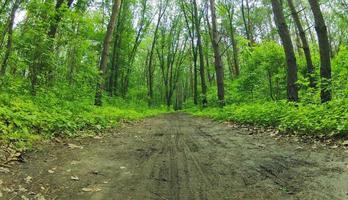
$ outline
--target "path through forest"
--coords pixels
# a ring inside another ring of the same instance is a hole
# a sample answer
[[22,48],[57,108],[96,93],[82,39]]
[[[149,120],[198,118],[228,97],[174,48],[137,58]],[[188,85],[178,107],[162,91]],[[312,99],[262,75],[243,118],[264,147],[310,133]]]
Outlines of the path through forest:
[[339,148],[335,149],[300,142],[295,139],[279,139],[269,134],[251,134],[246,130],[200,118],[195,118],[186,114],[174,113],[155,117],[119,128],[104,136],[86,139],[78,139],[44,147],[40,151],[29,153],[25,156],[27,162],[10,169],[8,173],[0,173],[0,188],[4,199],[65,199],[84,200],[115,199],[119,200],[134,199],[174,199],[209,199],[213,200],[230,199],[348,199],[348,151]]

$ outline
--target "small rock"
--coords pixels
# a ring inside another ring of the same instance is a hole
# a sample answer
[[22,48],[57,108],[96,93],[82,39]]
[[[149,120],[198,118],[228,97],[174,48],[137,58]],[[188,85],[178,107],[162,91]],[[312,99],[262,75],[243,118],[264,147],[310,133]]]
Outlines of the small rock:
[[122,166],[121,165],[120,169],[126,169],[126,167]]
[[79,178],[76,176],[71,176],[71,180],[78,181],[79,181]]

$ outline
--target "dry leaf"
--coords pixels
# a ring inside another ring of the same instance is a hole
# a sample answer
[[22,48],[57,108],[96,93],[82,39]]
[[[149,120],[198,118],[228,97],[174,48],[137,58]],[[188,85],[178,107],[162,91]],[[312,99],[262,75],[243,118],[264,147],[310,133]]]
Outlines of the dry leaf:
[[102,189],[94,187],[92,188],[82,188],[82,191],[87,192],[97,192],[102,191]]
[[83,149],[83,147],[81,146],[69,143],[68,146],[69,148],[74,149]]
[[71,180],[78,181],[79,181],[79,178],[76,176],[71,176]]
[[22,200],[28,200],[30,199],[25,196],[23,194],[21,197]]
[[28,176],[24,179],[27,184],[28,184],[32,181],[32,177],[30,176]]
[[52,174],[56,172],[52,170],[48,170],[48,173]]
[[8,173],[11,171],[9,169],[4,167],[0,167],[0,173]]
[[20,185],[19,186],[18,191],[21,192],[27,192],[28,190]]
[[44,196],[42,194],[38,193],[35,197],[36,200],[45,200]]

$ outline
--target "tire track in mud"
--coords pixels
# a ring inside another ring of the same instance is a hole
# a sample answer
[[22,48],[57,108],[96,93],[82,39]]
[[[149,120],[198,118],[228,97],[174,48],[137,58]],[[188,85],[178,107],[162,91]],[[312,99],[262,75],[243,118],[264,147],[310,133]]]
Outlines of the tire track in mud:
[[[3,179],[5,185],[7,181],[27,188],[36,193],[42,193],[48,199],[97,200],[129,199],[136,200],[178,200],[263,199],[267,200],[310,199],[348,199],[348,173],[344,169],[348,163],[347,155],[337,150],[327,149],[312,150],[309,145],[301,144],[304,149],[296,149],[299,144],[281,143],[265,136],[250,135],[245,131],[234,129],[207,119],[196,118],[180,113],[176,113],[150,118],[143,122],[125,127],[119,130],[122,134],[111,134],[102,141],[88,140],[80,144],[86,148],[79,150],[73,150],[58,146],[54,152],[51,147],[44,150],[42,155],[36,155],[35,162],[26,163],[11,175]],[[80,192],[82,187],[100,187],[101,191],[93,193]],[[73,171],[76,176],[80,177],[79,181],[72,182],[66,169]],[[24,184],[23,180],[30,175],[36,182]],[[80,159],[83,164],[75,166],[71,165],[72,160]],[[57,158],[47,163],[47,152]],[[47,170],[57,166],[56,174],[48,174]],[[91,174],[94,170],[99,171],[103,176]],[[47,188],[46,193],[40,190],[41,185]],[[39,178],[33,174],[38,171],[42,172]],[[27,193],[19,193],[19,198]],[[108,184],[103,184],[104,180],[108,180]]]

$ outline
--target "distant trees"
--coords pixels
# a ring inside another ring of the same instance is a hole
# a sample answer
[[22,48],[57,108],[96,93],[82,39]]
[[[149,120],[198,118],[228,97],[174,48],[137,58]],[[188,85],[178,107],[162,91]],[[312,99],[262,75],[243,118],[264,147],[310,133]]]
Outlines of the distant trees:
[[164,0],[158,1],[142,0],[118,1],[62,0],[39,1],[35,0],[0,0],[0,90],[12,90],[19,87],[24,94],[35,95],[49,91],[62,98],[73,99],[84,97],[98,106],[102,105],[102,96],[106,94],[107,103],[118,99],[144,101],[151,106],[164,105],[179,108],[192,105],[203,107],[210,105],[220,105],[259,100],[267,101],[287,99],[287,101],[324,103],[345,96],[345,84],[340,84],[346,76],[344,55],[348,46],[348,28],[347,5],[344,0],[321,1],[323,5],[317,0],[300,1],[288,0],[272,0],[268,1],[250,0]]

